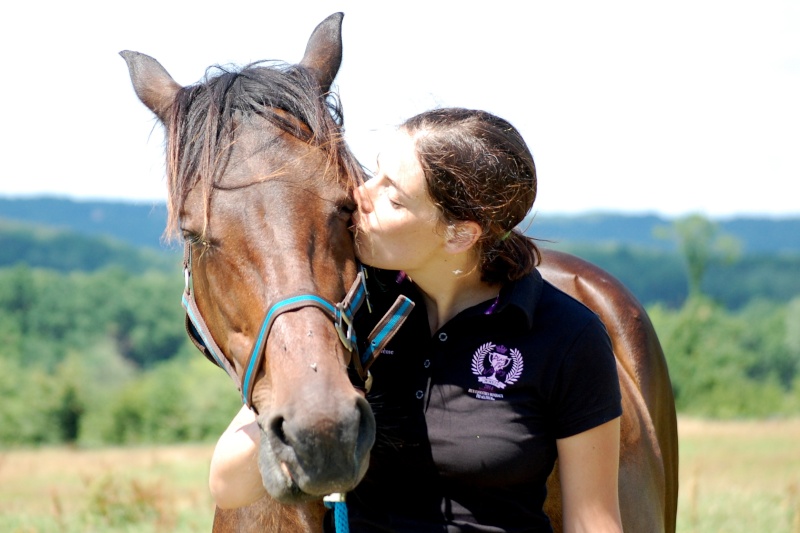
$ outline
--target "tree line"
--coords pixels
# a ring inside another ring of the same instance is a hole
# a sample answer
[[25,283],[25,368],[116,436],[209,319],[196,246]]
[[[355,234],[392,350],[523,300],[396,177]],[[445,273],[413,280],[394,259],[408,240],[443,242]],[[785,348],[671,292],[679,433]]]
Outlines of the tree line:
[[[94,237],[74,232],[25,224],[0,221],[0,268],[11,267],[18,264],[66,273],[77,272],[93,272],[113,266],[134,274],[155,270],[167,273],[180,271],[181,247],[164,247],[158,250],[148,247],[138,247],[105,237]],[[691,275],[685,257],[693,251],[676,249],[675,244],[661,248],[650,248],[615,242],[596,244],[582,244],[569,241],[562,243],[540,242],[542,246],[563,250],[587,259],[615,275],[646,305],[662,304],[678,309],[689,296]],[[702,260],[703,276],[695,287],[729,309],[738,309],[757,298],[786,303],[800,291],[800,253],[757,253],[734,253],[732,257],[717,253]],[[701,228],[691,241],[714,236],[715,226],[707,219],[691,217],[682,222],[689,223],[686,232],[691,233],[692,224]],[[678,235],[665,235],[664,240],[678,240]],[[728,246],[736,247],[733,241]]]
[[[180,298],[184,283],[178,265],[141,271],[114,264],[89,271],[52,269],[21,263],[0,268],[0,442],[0,446],[71,442],[85,444],[164,442],[216,439],[240,405],[238,394],[225,373],[201,357],[185,336]],[[776,269],[763,275],[784,286],[781,294],[748,290],[750,284],[766,283],[767,279],[747,278],[746,258],[729,257],[724,247],[712,246],[718,236],[714,228],[697,227],[672,235],[688,249],[705,241],[705,248],[678,256],[672,264],[657,260],[645,264],[634,261],[637,252],[615,247],[606,265],[586,253],[577,253],[603,266],[635,290],[642,279],[672,296],[644,301],[666,353],[679,412],[712,417],[797,416],[800,412],[800,290],[792,284],[800,271],[776,257]],[[735,286],[739,298],[726,303],[713,292],[720,273],[741,268]],[[701,226],[709,222],[700,219],[691,222]]]
[[[182,283],[179,277],[159,272],[135,275],[113,268],[92,273],[59,273],[19,266],[0,270],[0,426],[0,445],[75,442],[90,444],[156,442],[214,439],[224,428],[239,406],[238,394],[226,374],[203,358],[186,338],[179,299]],[[755,299],[737,311],[728,310],[703,294],[690,297],[678,310],[659,303],[648,308],[667,356],[678,408],[681,413],[718,417],[800,415],[800,295],[787,303]]]
[[63,273],[20,265],[0,270],[0,398],[0,445],[19,445],[72,442],[92,444],[204,440],[219,434],[238,408],[238,395],[227,376],[201,356],[186,338],[180,301],[182,282],[181,276],[155,271],[134,275],[115,266],[91,273],[77,272]]

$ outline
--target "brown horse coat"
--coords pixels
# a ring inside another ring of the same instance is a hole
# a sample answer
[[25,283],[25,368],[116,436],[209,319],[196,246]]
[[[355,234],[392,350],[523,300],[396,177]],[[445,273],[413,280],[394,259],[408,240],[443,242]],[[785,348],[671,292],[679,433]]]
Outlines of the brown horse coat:
[[349,344],[347,323],[356,311],[346,294],[360,294],[352,235],[348,230],[354,208],[353,189],[364,172],[344,143],[340,124],[341,108],[327,93],[341,63],[341,13],[321,23],[312,35],[300,64],[292,65],[258,63],[236,70],[219,68],[199,83],[182,88],[154,58],[134,51],[122,51],[137,95],[167,129],[167,170],[169,227],[183,236],[185,283],[183,299],[187,312],[187,332],[208,355],[231,374],[248,406],[258,415],[258,472],[267,491],[277,502],[297,505],[301,521],[319,516],[311,511],[304,515],[300,507],[331,493],[344,493],[356,486],[366,471],[375,435],[375,420],[369,404],[353,386],[347,371],[354,357]]

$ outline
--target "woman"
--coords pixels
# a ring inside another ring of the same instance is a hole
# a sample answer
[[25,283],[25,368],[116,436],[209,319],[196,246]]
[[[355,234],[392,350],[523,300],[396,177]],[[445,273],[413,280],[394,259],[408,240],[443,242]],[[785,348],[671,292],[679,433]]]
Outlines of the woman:
[[[376,175],[357,190],[358,211],[353,215],[358,259],[371,267],[371,298],[379,309],[402,291],[417,303],[416,309],[371,368],[375,385],[368,396],[375,412],[379,435],[366,477],[348,497],[351,532],[551,532],[543,507],[546,480],[558,457],[565,532],[621,532],[617,493],[620,398],[615,362],[604,326],[590,310],[542,280],[535,267],[540,256],[532,241],[514,229],[532,207],[537,192],[534,160],[518,131],[506,121],[483,111],[438,108],[412,118],[403,124],[379,156]],[[240,413],[220,441],[212,463],[211,486],[217,503],[224,507],[244,505],[263,495],[251,451],[258,437],[249,413]],[[358,327],[369,331],[371,317],[362,317]]]

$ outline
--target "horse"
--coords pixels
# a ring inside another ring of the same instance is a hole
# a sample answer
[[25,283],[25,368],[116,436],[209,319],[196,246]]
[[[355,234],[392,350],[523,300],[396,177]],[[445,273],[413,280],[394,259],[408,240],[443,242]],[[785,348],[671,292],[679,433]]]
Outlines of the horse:
[[[319,532],[323,511],[322,496],[350,491],[363,478],[375,436],[375,419],[365,397],[354,388],[348,370],[353,358],[349,323],[357,309],[350,297],[359,290],[359,273],[349,226],[354,208],[353,187],[362,180],[363,169],[347,148],[342,134],[340,106],[329,90],[341,63],[341,13],[324,20],[312,34],[301,62],[296,65],[258,63],[236,71],[219,67],[219,73],[198,84],[182,87],[154,58],[134,51],[123,51],[135,93],[166,128],[168,234],[180,234],[184,242],[186,326],[191,338],[210,359],[227,370],[241,391],[243,402],[256,412],[260,430],[259,469],[269,496],[260,501],[262,531]],[[227,515],[221,511],[215,515],[214,531],[232,531]]]
[[[319,532],[325,508],[320,496],[328,492],[345,492],[361,479],[375,434],[374,419],[360,394],[354,392],[345,370],[351,355],[335,336],[324,313],[315,307],[304,307],[279,316],[264,344],[254,378],[247,349],[262,337],[256,333],[270,303],[287,293],[310,292],[336,302],[357,276],[352,240],[345,223],[352,209],[352,189],[361,169],[341,139],[341,123],[308,113],[309,107],[338,115],[339,107],[323,106],[342,58],[341,12],[326,18],[311,34],[302,62],[288,69],[277,86],[261,86],[252,68],[189,88],[181,88],[153,58],[124,51],[136,93],[166,126],[168,132],[169,224],[180,225],[186,244],[185,263],[196,257],[191,279],[197,304],[186,308],[205,318],[206,324],[186,326],[202,351],[228,370],[256,412],[262,432],[259,466],[268,495],[246,508],[215,511],[213,532]],[[617,361],[623,400],[619,479],[620,505],[625,531],[674,533],[677,504],[677,423],[669,374],[657,335],[643,307],[629,291],[611,275],[577,257],[544,248],[539,269],[546,280],[597,312],[609,332]],[[258,86],[254,114],[241,107],[219,109],[215,119],[202,119],[202,112],[194,109],[200,94],[235,91],[235,78]],[[545,508],[557,533],[562,530],[558,465],[549,479]],[[313,104],[282,101],[281,94],[310,84]],[[221,347],[209,355],[208,344]],[[312,440],[314,449],[301,449]]]

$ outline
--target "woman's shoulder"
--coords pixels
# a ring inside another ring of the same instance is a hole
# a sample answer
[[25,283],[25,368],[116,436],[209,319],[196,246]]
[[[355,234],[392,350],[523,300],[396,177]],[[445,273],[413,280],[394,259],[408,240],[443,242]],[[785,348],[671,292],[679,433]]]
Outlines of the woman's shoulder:
[[542,315],[551,317],[552,319],[560,321],[567,320],[574,324],[585,324],[589,323],[602,324],[601,320],[597,314],[585,304],[576,298],[563,291],[548,281],[544,280],[542,288],[542,294],[538,311]]
[[599,317],[583,303],[560,289],[542,277],[538,270],[533,271],[517,281],[509,283],[501,293],[502,308],[518,308],[525,316],[530,329],[536,325],[547,324],[549,328],[568,325],[572,328],[591,322],[600,323]]

